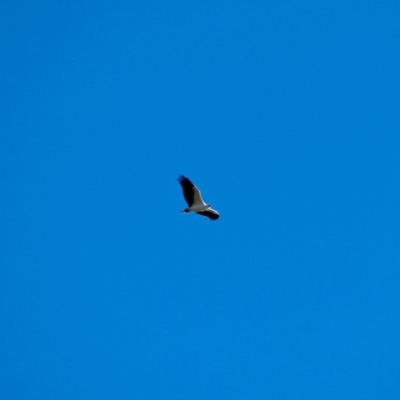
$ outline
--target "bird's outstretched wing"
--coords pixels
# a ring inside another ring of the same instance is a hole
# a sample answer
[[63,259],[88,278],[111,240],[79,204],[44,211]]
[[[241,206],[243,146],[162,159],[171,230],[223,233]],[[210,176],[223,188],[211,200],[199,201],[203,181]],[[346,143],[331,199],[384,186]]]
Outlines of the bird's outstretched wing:
[[201,212],[197,212],[197,214],[207,217],[212,220],[216,220],[220,218],[220,216],[218,212],[212,209],[208,209],[208,210]]
[[178,177],[178,181],[180,184],[183,190],[183,194],[186,201],[189,207],[190,207],[194,204],[204,204],[203,200],[202,199],[200,190],[186,177],[182,175]]

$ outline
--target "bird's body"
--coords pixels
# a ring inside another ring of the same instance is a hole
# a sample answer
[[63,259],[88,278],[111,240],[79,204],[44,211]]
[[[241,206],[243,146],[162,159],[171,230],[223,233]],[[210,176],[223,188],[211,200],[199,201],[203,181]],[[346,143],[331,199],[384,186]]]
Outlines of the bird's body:
[[210,208],[210,206],[205,204],[197,203],[199,204],[194,204],[190,207],[184,210],[189,210],[186,212],[198,212],[205,211]]
[[202,198],[200,190],[185,176],[182,175],[178,177],[178,181],[182,187],[184,197],[189,207],[181,211],[184,213],[195,212],[200,215],[205,216],[213,220],[218,220],[219,216],[218,212],[212,209],[210,205],[205,203]]

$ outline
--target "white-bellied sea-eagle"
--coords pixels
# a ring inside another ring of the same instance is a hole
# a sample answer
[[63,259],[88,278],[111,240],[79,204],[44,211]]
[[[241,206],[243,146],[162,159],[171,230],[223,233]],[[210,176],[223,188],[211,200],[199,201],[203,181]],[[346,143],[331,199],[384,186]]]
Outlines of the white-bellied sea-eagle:
[[189,206],[180,212],[184,213],[195,212],[200,215],[205,216],[212,220],[216,220],[220,217],[219,213],[211,208],[211,205],[205,204],[202,199],[200,190],[185,176],[182,175],[178,177],[178,181],[183,189],[183,195],[188,205]]

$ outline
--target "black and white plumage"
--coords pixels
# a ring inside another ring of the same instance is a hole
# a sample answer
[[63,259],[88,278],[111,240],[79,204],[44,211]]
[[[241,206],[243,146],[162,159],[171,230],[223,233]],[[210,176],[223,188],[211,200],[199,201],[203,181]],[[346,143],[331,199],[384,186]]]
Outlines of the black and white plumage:
[[200,190],[185,176],[182,175],[178,177],[178,181],[183,189],[183,194],[186,201],[189,207],[181,211],[184,213],[195,212],[200,215],[205,216],[212,220],[216,220],[220,217],[219,213],[211,208],[211,205],[205,204],[202,199]]

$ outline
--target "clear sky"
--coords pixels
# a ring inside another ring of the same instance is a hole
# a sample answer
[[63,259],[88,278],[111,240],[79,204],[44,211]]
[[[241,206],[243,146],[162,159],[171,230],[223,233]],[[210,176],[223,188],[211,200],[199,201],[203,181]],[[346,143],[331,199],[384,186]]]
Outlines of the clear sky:
[[[133,399],[333,399],[400,399],[400,118],[400,1],[156,1],[7,1],[0,5],[1,76],[0,99],[1,118],[0,269],[0,398],[8,400]],[[222,214],[218,221],[179,213],[186,205],[176,178],[183,173],[202,189],[204,199]]]

